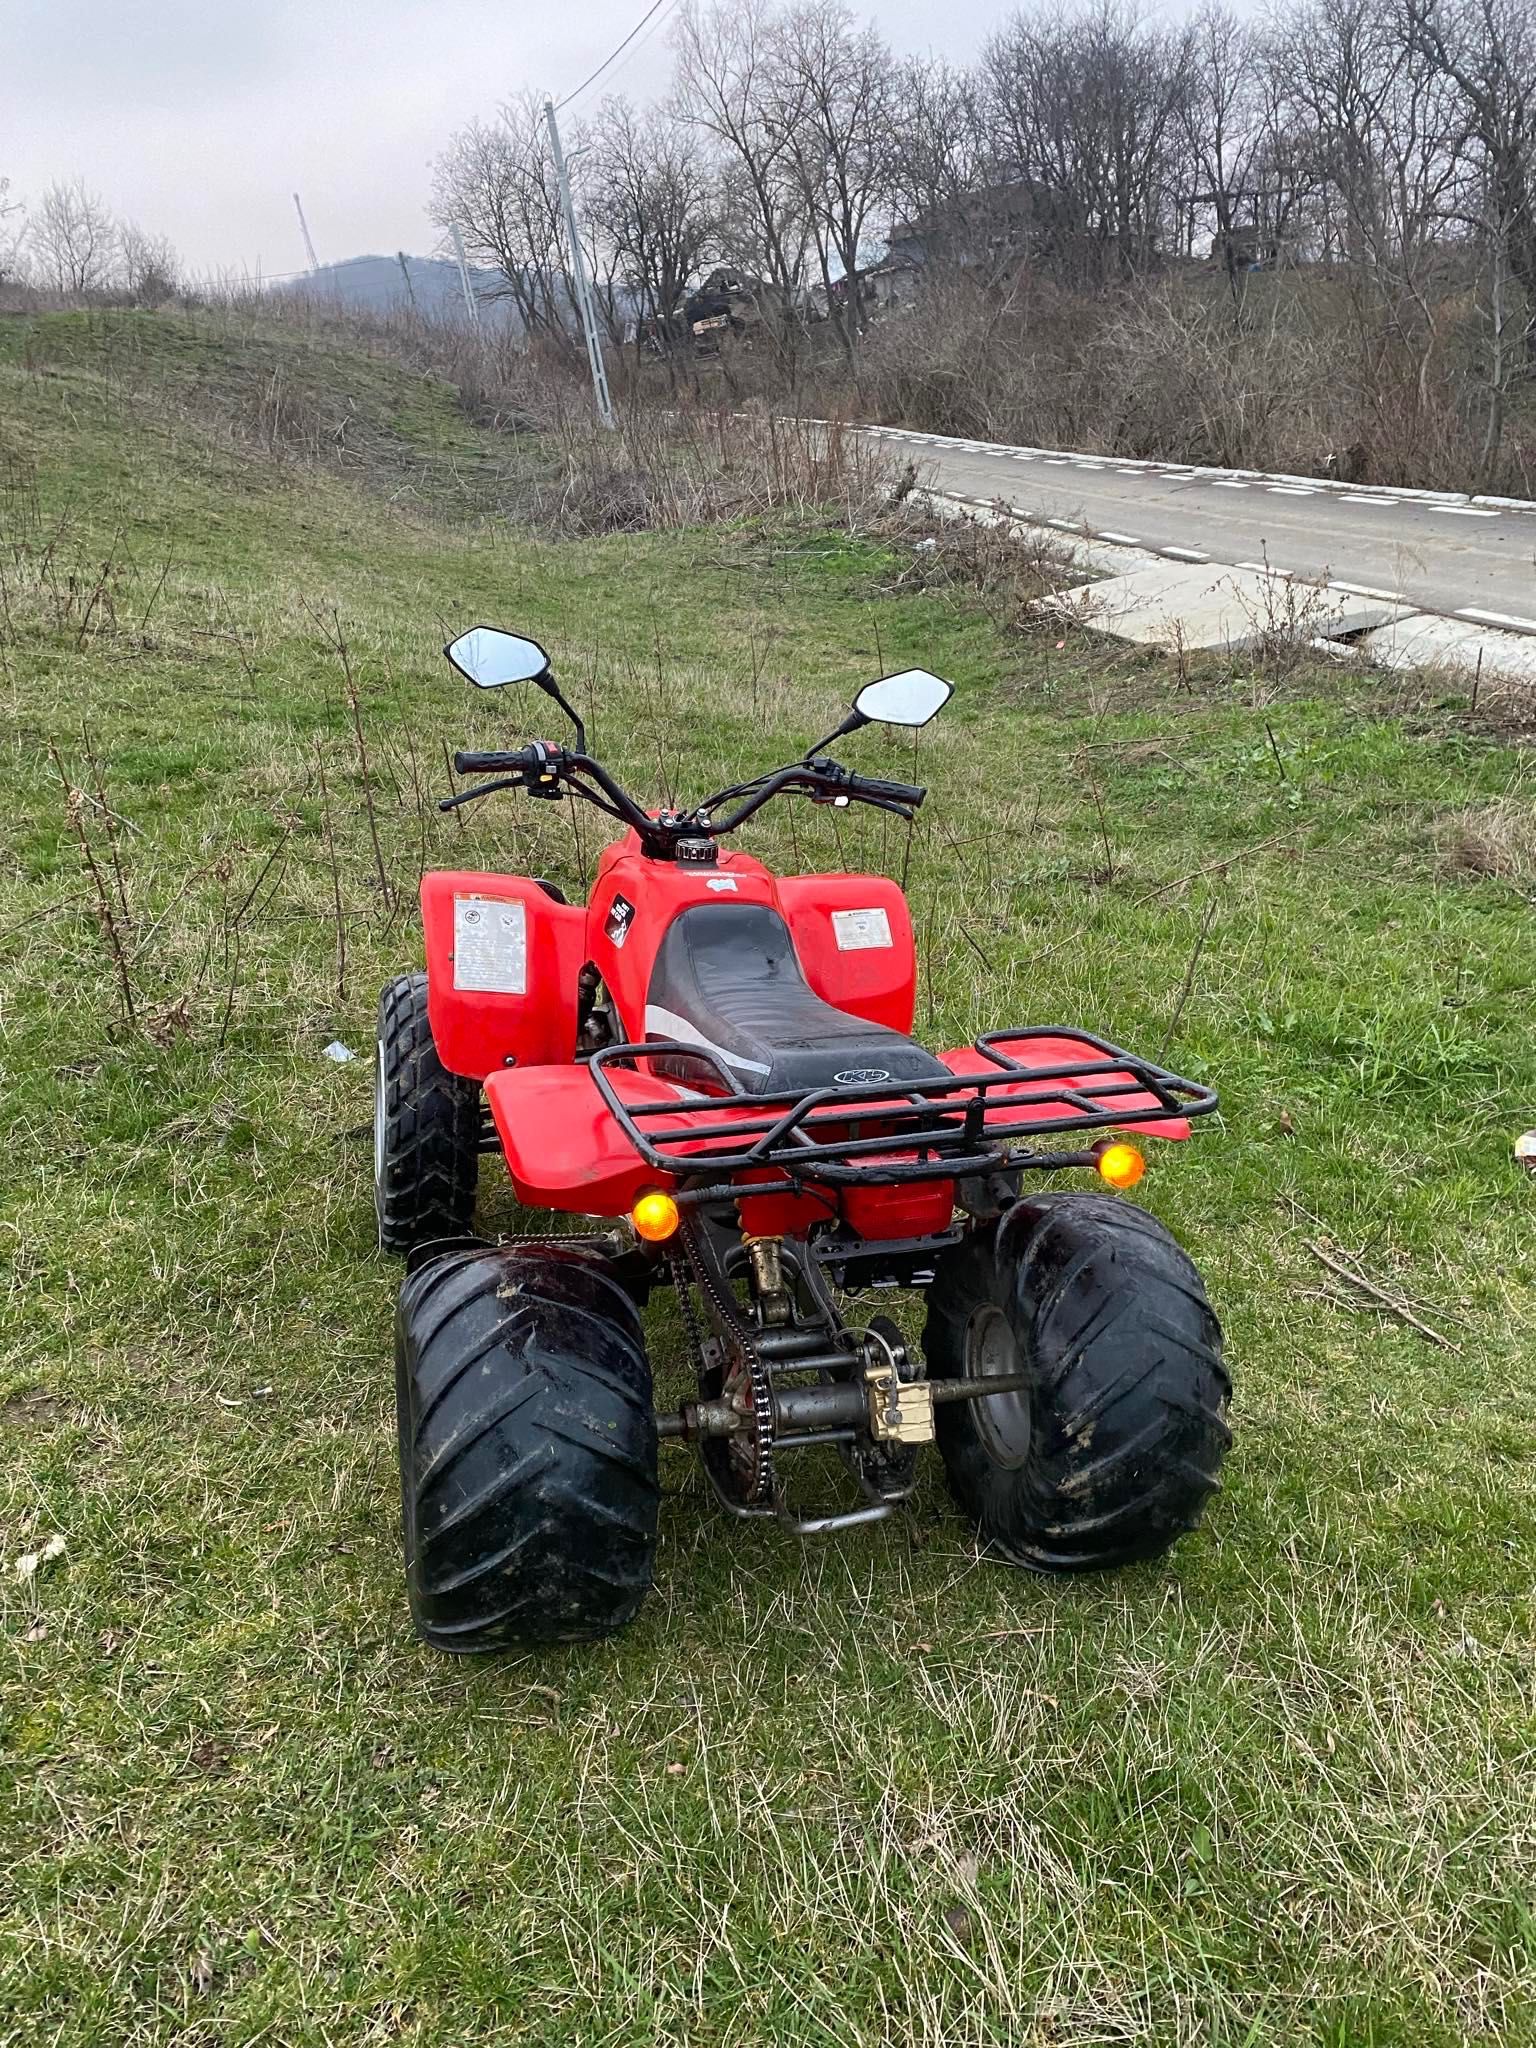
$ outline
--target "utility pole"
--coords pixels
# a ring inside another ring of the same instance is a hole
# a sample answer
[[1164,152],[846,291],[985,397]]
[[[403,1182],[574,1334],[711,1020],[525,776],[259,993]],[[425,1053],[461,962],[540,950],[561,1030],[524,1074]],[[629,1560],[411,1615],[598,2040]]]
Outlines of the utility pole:
[[462,234],[457,221],[451,224],[451,231],[467,313],[477,329],[481,324],[481,312],[479,300],[471,286]]
[[410,308],[413,314],[417,311],[417,303],[413,282],[410,275],[407,256],[403,250],[397,252],[397,258],[404,282]]
[[567,170],[556,121],[556,110],[552,100],[545,100],[545,112],[570,248],[573,278],[578,309],[584,330],[597,412],[601,423],[610,430],[616,427],[595,313],[591,297]]
[[311,273],[318,273],[319,263],[301,203],[299,194],[295,191],[292,195],[308,256]]

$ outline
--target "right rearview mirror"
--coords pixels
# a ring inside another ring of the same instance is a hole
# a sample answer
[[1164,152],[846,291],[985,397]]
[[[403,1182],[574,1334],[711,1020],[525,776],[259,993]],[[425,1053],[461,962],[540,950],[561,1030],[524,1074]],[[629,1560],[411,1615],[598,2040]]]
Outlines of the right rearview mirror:
[[468,630],[453,640],[443,651],[452,665],[480,688],[488,689],[521,682],[538,681],[549,671],[549,656],[536,642],[501,630],[482,626]]
[[912,669],[884,677],[868,684],[857,694],[853,708],[863,720],[917,728],[929,722],[944,705],[952,693],[953,685],[929,672],[919,669]]

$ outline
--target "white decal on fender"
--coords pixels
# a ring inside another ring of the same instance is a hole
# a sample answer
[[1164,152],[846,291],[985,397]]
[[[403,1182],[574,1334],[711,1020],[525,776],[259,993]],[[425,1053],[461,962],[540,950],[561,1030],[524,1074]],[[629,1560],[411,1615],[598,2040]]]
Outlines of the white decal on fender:
[[717,875],[708,878],[706,884],[708,889],[715,892],[737,892],[738,888],[737,878],[728,875],[722,876]]
[[455,989],[476,992],[523,995],[527,988],[526,911],[523,901],[477,896],[455,896],[453,978]]
[[836,911],[831,914],[838,951],[891,948],[893,941],[887,911],[882,907]]

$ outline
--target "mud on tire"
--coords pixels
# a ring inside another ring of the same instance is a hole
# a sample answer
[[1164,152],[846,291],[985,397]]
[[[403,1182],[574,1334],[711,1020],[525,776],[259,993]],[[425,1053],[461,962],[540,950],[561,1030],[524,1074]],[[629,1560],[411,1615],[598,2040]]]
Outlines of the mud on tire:
[[481,1091],[477,1082],[451,1073],[440,1062],[428,1021],[426,974],[414,973],[396,978],[381,993],[378,1016],[375,1115],[375,1204],[380,1248],[400,1254],[436,1238],[462,1238],[472,1229],[478,1176]]
[[1130,1202],[1089,1194],[1045,1194],[1016,1204],[995,1236],[980,1232],[946,1254],[930,1292],[924,1347],[931,1376],[1033,1374],[1029,1391],[943,1405],[936,1410],[937,1434],[951,1493],[992,1544],[1015,1563],[1052,1573],[1108,1568],[1159,1555],[1199,1522],[1230,1439],[1226,1418],[1231,1382],[1222,1361],[1220,1328],[1193,1263],[1159,1222]]
[[651,1582],[658,1500],[656,1431],[642,1325],[632,1301],[604,1272],[601,1260],[553,1241],[429,1254],[404,1282],[397,1315],[397,1395],[406,1571],[413,1618],[421,1637],[438,1649],[458,1653],[493,1651],[527,1643],[589,1640],[617,1631],[633,1618]]

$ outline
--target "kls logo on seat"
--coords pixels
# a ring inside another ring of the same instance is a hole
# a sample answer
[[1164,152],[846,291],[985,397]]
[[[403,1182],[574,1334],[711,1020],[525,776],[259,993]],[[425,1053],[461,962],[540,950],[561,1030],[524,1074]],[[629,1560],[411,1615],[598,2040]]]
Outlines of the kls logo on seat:
[[889,1070],[870,1068],[851,1068],[834,1073],[833,1080],[840,1085],[857,1085],[878,1083],[890,1080],[892,1076]]

